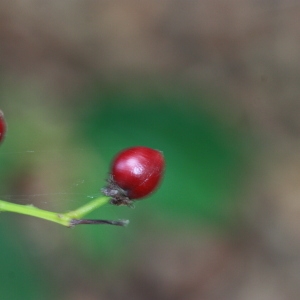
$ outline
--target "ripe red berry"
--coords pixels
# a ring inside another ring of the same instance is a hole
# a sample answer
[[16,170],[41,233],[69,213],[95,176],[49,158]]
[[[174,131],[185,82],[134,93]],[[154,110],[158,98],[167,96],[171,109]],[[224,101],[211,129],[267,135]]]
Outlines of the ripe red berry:
[[4,115],[2,111],[0,109],[0,144],[3,140],[6,132],[6,123],[5,125]]
[[152,193],[158,186],[163,176],[165,163],[162,152],[151,148],[139,146],[126,149],[120,152],[114,159],[111,168],[110,176],[108,180],[108,185],[101,190],[105,195],[111,197],[111,203],[117,205],[131,205],[133,199],[140,199]]

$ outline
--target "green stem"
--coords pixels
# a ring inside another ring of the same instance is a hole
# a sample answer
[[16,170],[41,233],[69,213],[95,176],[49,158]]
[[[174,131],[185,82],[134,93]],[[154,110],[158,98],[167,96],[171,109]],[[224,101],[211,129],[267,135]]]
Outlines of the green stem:
[[0,200],[0,211],[18,213],[36,217],[40,218],[57,223],[58,223],[65,226],[69,226],[70,222],[70,218],[66,216],[65,215],[40,209],[31,205],[24,205],[16,204]]
[[[22,214],[31,216],[43,219],[57,223],[64,226],[71,227],[80,224],[88,224],[83,222],[77,222],[77,220],[82,218],[85,215],[105,204],[109,202],[110,197],[103,196],[98,198],[97,198],[77,209],[73,211],[66,213],[58,213],[40,209],[31,205],[24,205],[16,204],[0,200],[0,211],[5,212],[10,212]],[[124,226],[121,224],[116,224],[110,223],[113,225],[117,225]],[[115,222],[113,221],[104,221],[107,222]]]
[[63,214],[66,216],[73,219],[77,219],[81,218],[87,214],[100,207],[106,204],[107,204],[110,199],[109,197],[105,196],[101,196],[82,206],[77,209],[70,212]]

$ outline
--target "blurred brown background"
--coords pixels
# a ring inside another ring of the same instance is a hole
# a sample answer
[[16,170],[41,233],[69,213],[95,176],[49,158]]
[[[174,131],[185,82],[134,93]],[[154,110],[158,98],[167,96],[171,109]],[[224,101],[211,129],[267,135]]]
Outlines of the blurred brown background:
[[[39,220],[1,213],[3,248],[0,286],[4,299],[132,299],[279,300],[300,298],[300,159],[299,151],[300,117],[300,4],[296,1],[221,0],[86,1],[1,0],[0,6],[0,104],[8,124],[8,135],[0,150],[1,174],[1,199],[56,210],[66,210],[74,208],[74,193],[85,195],[96,193],[104,180],[109,160],[116,151],[131,144],[147,143],[166,151],[169,173],[155,204],[139,203],[134,211],[105,209],[102,214],[117,218],[127,216],[133,221],[125,231],[108,228],[86,228],[70,230]],[[99,144],[88,143],[78,129],[86,123],[94,134],[90,139],[95,140],[99,132]],[[206,169],[196,178],[188,172],[197,167],[203,144],[207,155],[198,169]],[[149,120],[149,130],[138,129],[141,125],[134,115],[150,116],[153,107],[153,119]],[[92,176],[88,173],[95,165],[101,169],[101,177],[83,186]],[[212,205],[206,217],[197,217],[199,200],[203,208]],[[172,119],[171,112],[176,107],[183,112]],[[98,109],[105,121],[96,124]],[[180,127],[183,136],[191,134],[190,142],[180,138]],[[235,200],[223,207],[222,197]],[[233,179],[220,187],[231,171]],[[160,111],[159,103],[165,103],[165,110]],[[214,211],[215,204],[208,199],[216,201],[219,211]],[[203,135],[197,141],[197,134],[203,129]],[[182,184],[182,195],[175,189]],[[200,192],[206,185],[207,194]],[[207,116],[217,121],[205,121]],[[160,208],[160,202],[168,203]]]

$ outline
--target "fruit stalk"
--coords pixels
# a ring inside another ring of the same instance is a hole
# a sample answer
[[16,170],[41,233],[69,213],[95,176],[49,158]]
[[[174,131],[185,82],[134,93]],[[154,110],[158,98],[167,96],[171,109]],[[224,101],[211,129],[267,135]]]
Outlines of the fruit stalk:
[[103,196],[97,198],[73,211],[65,213],[58,213],[40,209],[32,205],[24,205],[12,203],[6,201],[0,200],[0,212],[10,212],[22,214],[31,216],[54,222],[67,227],[73,227],[80,224],[107,224],[121,226],[126,226],[129,221],[123,220],[118,221],[102,220],[93,220],[81,219],[82,217],[105,204],[109,202],[110,197]]

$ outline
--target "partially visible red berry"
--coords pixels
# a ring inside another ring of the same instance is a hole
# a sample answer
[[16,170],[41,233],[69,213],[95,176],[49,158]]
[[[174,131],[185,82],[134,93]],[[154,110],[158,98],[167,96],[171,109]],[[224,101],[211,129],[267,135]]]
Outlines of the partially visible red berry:
[[163,176],[165,164],[164,158],[162,152],[148,147],[137,146],[123,150],[114,158],[111,168],[110,176],[108,180],[108,185],[101,190],[105,195],[111,197],[111,203],[117,205],[128,205],[132,204],[132,200],[139,199],[149,195],[157,188]]
[[0,144],[3,140],[6,132],[6,124],[4,119],[4,115],[2,111],[0,109]]

